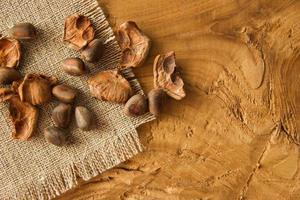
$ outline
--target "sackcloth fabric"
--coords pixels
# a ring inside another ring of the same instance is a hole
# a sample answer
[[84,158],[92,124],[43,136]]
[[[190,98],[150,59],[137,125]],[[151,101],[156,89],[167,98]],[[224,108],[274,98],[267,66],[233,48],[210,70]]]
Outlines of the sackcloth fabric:
[[[8,104],[0,104],[0,199],[51,199],[76,186],[79,178],[88,180],[106,170],[115,166],[142,151],[142,147],[137,134],[136,127],[155,118],[148,113],[140,117],[132,118],[125,116],[123,112],[123,105],[106,102],[91,98],[87,83],[88,77],[99,71],[116,68],[122,55],[113,32],[102,10],[96,0],[6,0],[1,2],[0,11],[0,33],[4,36],[8,36],[8,31],[15,23],[24,22],[30,22],[36,26],[38,34],[36,39],[29,41],[22,41],[23,56],[19,69],[23,75],[27,73],[39,73],[56,76],[60,82],[77,88],[80,93],[74,105],[83,105],[90,109],[95,115],[96,126],[93,130],[85,132],[78,129],[73,121],[71,125],[69,143],[63,147],[57,147],[46,142],[43,135],[43,130],[53,123],[51,119],[51,112],[58,102],[54,100],[49,104],[39,107],[40,111],[39,121],[36,133],[29,141],[22,142],[12,139],[11,134],[13,128],[8,109]],[[62,41],[64,29],[64,21],[66,17],[75,13],[86,15],[91,19],[96,30],[96,37],[102,39],[105,44],[105,51],[104,56],[98,63],[89,64],[90,74],[82,77],[71,77],[62,72],[61,61],[68,57],[78,57],[79,55],[76,51],[69,49]],[[129,80],[132,87],[138,94],[143,92],[131,69],[123,71],[124,76]]]

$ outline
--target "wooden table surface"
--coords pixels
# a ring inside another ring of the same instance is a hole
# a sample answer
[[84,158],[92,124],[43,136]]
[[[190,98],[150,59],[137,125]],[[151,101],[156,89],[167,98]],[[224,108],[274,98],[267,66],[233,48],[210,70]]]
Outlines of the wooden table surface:
[[160,199],[167,200],[185,199],[189,200],[216,199],[300,199],[299,162],[299,117],[297,118],[300,108],[297,104],[300,94],[297,89],[300,85],[300,1],[284,0],[164,0],[98,0],[107,14],[110,22],[115,28],[126,20],[135,20],[142,30],[152,39],[153,43],[149,58],[143,66],[134,70],[145,91],[149,91],[153,85],[152,64],[155,56],[172,50],[176,52],[178,65],[182,67],[182,75],[185,82],[187,96],[183,101],[168,100],[159,119],[138,128],[139,135],[146,150],[129,161],[118,166],[87,182],[82,181],[78,187],[57,198],[61,200],[73,199],[150,200]]

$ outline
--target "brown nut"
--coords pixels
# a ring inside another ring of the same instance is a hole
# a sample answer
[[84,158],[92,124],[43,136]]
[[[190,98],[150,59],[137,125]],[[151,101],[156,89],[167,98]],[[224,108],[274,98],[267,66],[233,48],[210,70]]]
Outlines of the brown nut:
[[41,74],[28,74],[20,84],[18,88],[18,93],[22,101],[24,101],[32,104],[33,105],[38,105],[45,104],[49,102],[52,96],[52,85],[56,84],[57,83],[57,79],[53,76],[49,77]]
[[79,129],[86,130],[86,131],[90,129],[93,122],[93,114],[86,108],[82,106],[77,106],[75,110],[75,115],[76,123]]
[[88,79],[88,83],[90,90],[92,96],[97,98],[97,99],[114,102],[119,103],[125,103],[132,94],[133,93],[129,83],[117,70],[108,70],[106,71],[100,72],[93,76]]
[[148,99],[149,109],[150,113],[156,116],[157,116],[161,113],[160,112],[164,98],[165,98],[165,92],[161,89],[152,89],[148,94]]
[[138,67],[142,65],[147,57],[151,44],[149,37],[148,37],[140,30],[135,22],[129,21],[124,23],[119,27],[118,34],[119,45],[120,45],[122,51],[122,55],[121,68]]
[[68,74],[72,76],[80,76],[87,73],[88,70],[87,69],[83,61],[79,58],[68,58],[64,60],[63,59],[62,66],[64,71]]
[[21,79],[22,77],[19,71],[16,70],[12,68],[5,67],[1,67],[0,70],[0,84],[10,84],[14,81]]
[[144,95],[137,94],[133,96],[126,102],[124,109],[125,114],[128,116],[139,116],[145,114],[147,111],[148,106],[147,101],[147,100]]
[[57,107],[56,106],[52,112],[52,119],[54,123],[57,127],[63,128],[67,128],[69,126],[71,119],[72,110],[72,106],[68,104],[60,103]]
[[63,85],[58,85],[54,87],[53,86],[52,92],[53,96],[54,96],[60,101],[66,103],[70,103],[74,102],[75,99],[77,95],[77,91],[73,88],[67,85],[61,84]]
[[31,39],[35,38],[37,34],[36,32],[36,28],[30,23],[20,23],[15,25],[10,29],[10,33],[11,37],[15,38],[16,39],[22,39],[26,40],[27,39]]
[[16,40],[11,38],[4,38],[0,39],[0,67],[3,67],[14,68],[18,66],[21,58],[21,46],[19,42],[19,41]]
[[64,42],[68,43],[69,47],[78,51],[84,47],[90,42],[94,39],[95,31],[93,27],[92,23],[88,18],[88,17],[81,15],[75,14],[66,18],[65,22],[64,39],[63,37]]
[[63,129],[57,127],[51,126],[44,130],[44,134],[46,141],[54,145],[58,146],[62,146],[66,143],[67,137],[67,132]]
[[81,53],[82,58],[86,61],[91,63],[99,61],[103,54],[104,48],[104,46],[101,40],[99,39],[95,39],[89,43],[87,47],[85,47]]
[[180,100],[186,96],[186,94],[184,88],[184,83],[179,74],[176,70],[177,66],[175,61],[175,52],[172,51],[164,55],[159,55],[155,58],[153,72],[154,70],[154,88],[162,88],[168,95],[177,100]]
[[36,108],[30,104],[25,102],[22,102],[16,93],[12,89],[6,88],[0,88],[0,102],[7,101],[9,102],[9,111],[12,122],[14,126],[14,130],[12,134],[13,139],[24,140],[28,140],[34,133],[37,124],[38,116],[39,113],[37,108]]

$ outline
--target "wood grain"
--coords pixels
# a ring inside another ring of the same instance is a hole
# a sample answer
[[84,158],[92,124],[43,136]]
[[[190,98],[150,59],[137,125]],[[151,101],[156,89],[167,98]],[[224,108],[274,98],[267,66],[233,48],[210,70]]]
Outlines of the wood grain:
[[147,150],[131,160],[87,182],[82,182],[79,187],[63,195],[59,199],[119,199],[126,200],[143,199],[147,200],[162,199],[194,199],[300,199],[299,148],[300,139],[299,128],[300,124],[298,100],[300,100],[298,89],[300,85],[300,1],[284,0],[256,0],[252,1],[242,0],[126,0],[100,0],[99,2],[105,10],[112,26],[116,27],[126,20],[135,20],[143,31],[152,38],[153,45],[147,62],[135,72],[145,90],[149,91],[153,86],[152,65],[155,55],[173,50],[176,52],[178,63],[181,67],[186,86],[187,96],[183,101],[168,100],[159,119],[138,129],[142,142]]

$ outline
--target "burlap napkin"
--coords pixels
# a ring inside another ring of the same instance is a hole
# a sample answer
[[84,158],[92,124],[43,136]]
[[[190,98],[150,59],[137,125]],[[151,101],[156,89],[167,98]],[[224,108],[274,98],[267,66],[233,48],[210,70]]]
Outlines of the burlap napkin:
[[[37,131],[35,135],[30,141],[22,142],[13,140],[11,136],[12,126],[6,104],[0,105],[0,187],[0,199],[50,199],[74,187],[79,177],[87,180],[137,154],[142,149],[135,127],[153,119],[150,113],[138,118],[130,118],[125,116],[122,111],[122,105],[104,102],[90,98],[86,81],[88,77],[72,77],[65,74],[60,67],[61,61],[67,57],[78,56],[77,53],[67,48],[62,42],[64,19],[69,15],[76,13],[84,14],[92,20],[96,29],[96,35],[104,41],[106,45],[105,56],[99,63],[89,66],[92,74],[98,71],[116,67],[120,57],[120,51],[112,31],[103,13],[96,0],[7,0],[1,1],[0,12],[0,33],[5,36],[12,25],[18,22],[31,22],[38,28],[38,38],[32,41],[22,42],[24,54],[20,69],[21,73],[37,72],[49,75],[56,75],[62,83],[70,84],[81,92],[75,105],[84,105],[94,112],[97,124],[96,128],[88,132],[81,131],[72,124],[70,130],[70,143],[66,146],[60,148],[46,143],[43,134],[43,129],[52,124],[51,117],[51,111],[57,102],[40,108],[41,112]],[[124,72],[125,76],[129,79],[132,86],[137,92],[143,93],[132,72],[129,70]]]

